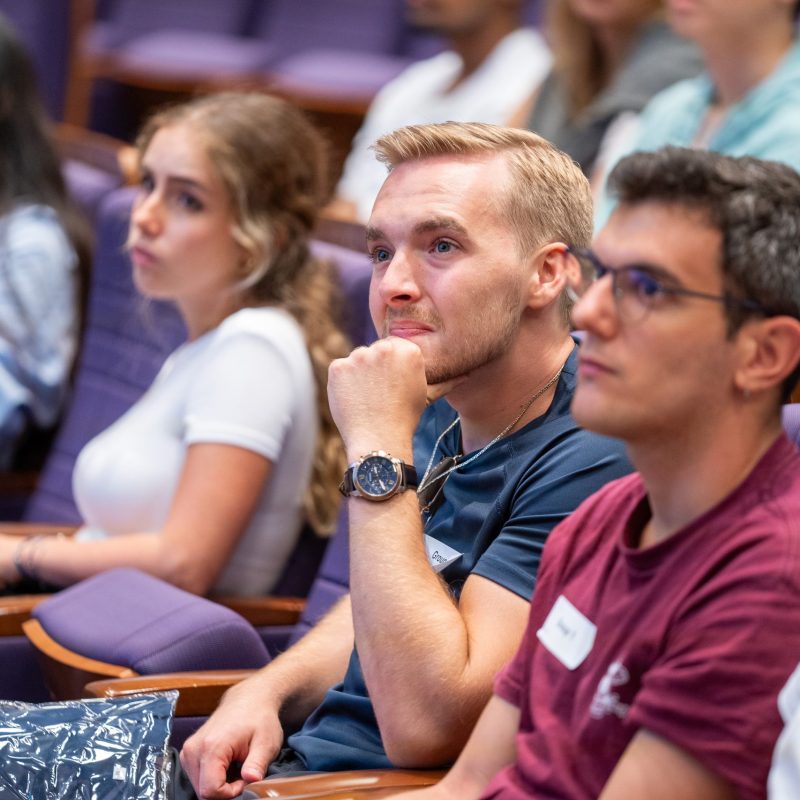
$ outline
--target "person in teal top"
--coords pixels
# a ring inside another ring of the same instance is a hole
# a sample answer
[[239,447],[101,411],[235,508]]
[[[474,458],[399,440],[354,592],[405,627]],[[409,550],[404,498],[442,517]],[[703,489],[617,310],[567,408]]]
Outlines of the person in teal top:
[[[735,156],[747,155],[783,162],[800,171],[800,41],[795,33],[800,7],[798,0],[710,0],[704,3],[689,3],[667,0],[670,22],[676,32],[695,41],[702,51],[706,71],[698,77],[682,81],[657,94],[644,109],[638,132],[624,151],[655,150],[665,145],[700,147]],[[595,230],[601,228],[614,206],[607,194],[596,208]]]

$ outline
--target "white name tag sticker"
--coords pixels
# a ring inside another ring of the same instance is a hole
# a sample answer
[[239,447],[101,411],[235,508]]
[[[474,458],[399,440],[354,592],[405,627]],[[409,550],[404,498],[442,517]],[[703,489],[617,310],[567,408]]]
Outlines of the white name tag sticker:
[[447,545],[424,533],[424,541],[429,562],[435,573],[439,573],[452,563],[459,559],[463,554],[459,552]]
[[564,595],[558,597],[541,628],[537,632],[537,638],[548,651],[570,670],[576,669],[591,652],[596,636],[596,626],[573,605]]

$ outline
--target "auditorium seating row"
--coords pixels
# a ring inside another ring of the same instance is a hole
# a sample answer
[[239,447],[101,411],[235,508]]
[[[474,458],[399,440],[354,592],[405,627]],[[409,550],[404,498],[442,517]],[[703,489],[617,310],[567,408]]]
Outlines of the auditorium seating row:
[[[53,116],[84,127],[89,123],[92,88],[96,95],[94,123],[102,130],[113,130],[118,121],[109,118],[125,113],[125,108],[114,101],[114,83],[175,92],[253,82],[290,97],[313,110],[345,109],[362,114],[376,90],[414,60],[437,52],[443,45],[438,38],[411,29],[405,21],[403,0],[147,0],[0,0],[0,11],[11,19],[34,56],[49,110]],[[525,19],[530,25],[540,22],[541,0],[526,0]]]
[[[71,474],[80,449],[132,405],[151,383],[164,358],[185,339],[185,331],[177,311],[170,304],[141,300],[133,286],[129,261],[123,250],[134,189],[124,188],[110,193],[100,206],[97,218],[97,236],[87,319],[71,398],[34,492],[16,529],[4,524],[4,530],[23,534],[72,529],[81,521],[71,492]],[[46,699],[46,693],[29,645],[21,635],[20,625],[41,597],[0,599],[0,633],[11,634],[0,640],[0,683],[4,699]],[[354,344],[365,344],[376,338],[366,306],[371,264],[364,252],[317,238],[312,244],[315,255],[334,262],[344,297],[343,323]],[[305,596],[321,560],[325,545],[307,530],[289,563],[277,591],[290,596]],[[285,644],[302,607],[297,601],[287,601],[265,609],[257,603],[241,600],[233,604],[256,624],[272,626],[265,638],[273,650]],[[329,225],[319,235],[341,240],[338,227]],[[353,231],[345,225],[346,240],[355,238]]]

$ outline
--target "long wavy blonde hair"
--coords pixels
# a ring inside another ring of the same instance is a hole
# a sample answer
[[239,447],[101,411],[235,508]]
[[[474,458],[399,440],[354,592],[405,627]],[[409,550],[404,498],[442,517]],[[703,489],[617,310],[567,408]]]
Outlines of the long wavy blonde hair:
[[180,124],[188,125],[204,144],[230,195],[235,221],[233,235],[248,255],[246,275],[239,286],[247,305],[278,305],[292,314],[303,329],[314,372],[320,425],[310,484],[303,504],[307,520],[321,536],[334,531],[340,499],[338,484],[346,465],[343,446],[329,409],[326,390],[328,366],[333,359],[348,353],[348,342],[334,319],[338,298],[330,264],[311,257],[310,238],[319,210],[329,196],[327,150],[324,140],[299,109],[280,99],[257,92],[224,92],[205,96],[158,112],[145,124],[136,144],[141,155],[159,128]]

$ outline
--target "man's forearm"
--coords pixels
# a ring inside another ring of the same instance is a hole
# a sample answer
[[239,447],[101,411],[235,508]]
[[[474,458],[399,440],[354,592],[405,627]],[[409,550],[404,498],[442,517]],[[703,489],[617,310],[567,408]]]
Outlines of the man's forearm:
[[249,679],[253,686],[258,686],[261,696],[272,698],[276,702],[284,728],[291,730],[299,727],[307,717],[321,701],[327,689],[342,680],[353,646],[353,627],[349,597],[344,597],[302,639]]
[[[454,759],[491,693],[491,680],[497,668],[515,652],[527,614],[528,604],[493,584],[494,590],[520,606],[514,626],[507,619],[490,622],[498,631],[505,632],[504,625],[511,625],[498,641],[484,639],[491,611],[485,610],[476,630],[468,628],[464,604],[456,605],[447,587],[430,568],[424,545],[416,498],[408,493],[376,507],[363,501],[351,501],[351,586],[356,642],[364,674],[388,754],[397,766],[417,767],[434,766]],[[471,633],[486,646],[475,646]]]

